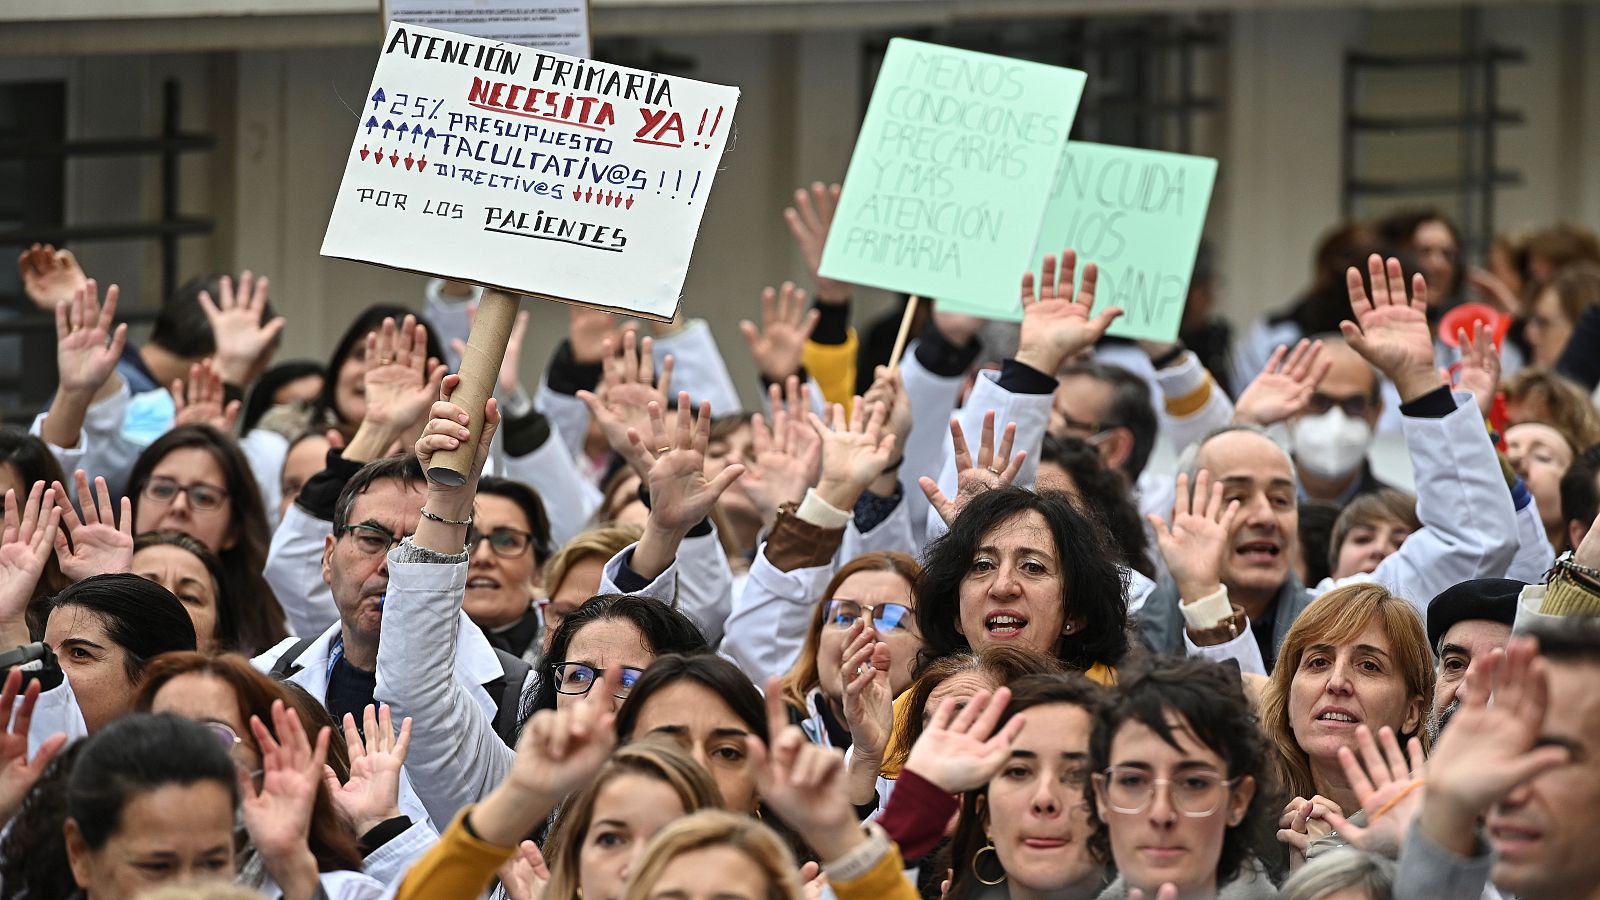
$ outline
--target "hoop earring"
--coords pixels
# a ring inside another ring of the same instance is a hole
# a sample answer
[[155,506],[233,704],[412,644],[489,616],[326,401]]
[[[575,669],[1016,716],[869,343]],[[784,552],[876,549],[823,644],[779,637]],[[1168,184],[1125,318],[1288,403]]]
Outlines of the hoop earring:
[[998,855],[992,841],[979,849],[972,859],[971,867],[976,880],[987,886],[994,886],[1004,883],[1008,877],[1001,866],[1001,875],[997,879],[991,880],[985,878],[978,872],[978,862],[984,852],[989,852],[995,854],[995,859],[998,864]]

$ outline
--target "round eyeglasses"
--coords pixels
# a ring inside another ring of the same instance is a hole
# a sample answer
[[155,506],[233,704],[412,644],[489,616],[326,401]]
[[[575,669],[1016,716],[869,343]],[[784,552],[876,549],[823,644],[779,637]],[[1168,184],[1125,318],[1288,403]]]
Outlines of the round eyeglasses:
[[1115,812],[1125,814],[1140,814],[1149,809],[1158,787],[1167,787],[1169,800],[1175,810],[1186,817],[1201,818],[1213,815],[1220,809],[1231,790],[1242,778],[1225,779],[1221,774],[1210,770],[1193,770],[1181,772],[1171,779],[1155,778],[1149,770],[1132,766],[1113,766],[1095,776],[1109,807]]

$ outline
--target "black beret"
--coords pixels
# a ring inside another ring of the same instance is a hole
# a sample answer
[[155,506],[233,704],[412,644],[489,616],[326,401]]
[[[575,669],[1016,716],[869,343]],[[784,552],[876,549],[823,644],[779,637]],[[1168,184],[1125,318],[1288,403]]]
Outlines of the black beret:
[[1463,621],[1482,619],[1501,622],[1509,626],[1514,624],[1518,598],[1527,583],[1508,579],[1486,578],[1461,582],[1441,592],[1428,606],[1426,627],[1430,645],[1436,652],[1442,637],[1454,625]]

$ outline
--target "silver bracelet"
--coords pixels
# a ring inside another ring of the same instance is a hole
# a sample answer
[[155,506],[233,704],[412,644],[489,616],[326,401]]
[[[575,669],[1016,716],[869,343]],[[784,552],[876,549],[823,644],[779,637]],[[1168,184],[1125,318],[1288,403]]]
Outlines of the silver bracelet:
[[421,515],[425,518],[441,523],[453,526],[464,527],[470,527],[473,522],[473,517],[470,513],[466,520],[460,521],[448,519],[438,515],[430,511],[425,507],[420,510]]

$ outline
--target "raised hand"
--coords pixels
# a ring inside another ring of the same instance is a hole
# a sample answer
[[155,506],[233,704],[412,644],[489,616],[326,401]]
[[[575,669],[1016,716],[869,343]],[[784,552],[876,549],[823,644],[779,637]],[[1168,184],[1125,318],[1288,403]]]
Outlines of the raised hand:
[[1375,742],[1370,728],[1362,724],[1356,731],[1356,740],[1361,753],[1360,759],[1347,747],[1338,748],[1339,761],[1361,807],[1367,814],[1367,825],[1363,827],[1352,824],[1337,810],[1328,810],[1324,817],[1336,831],[1358,849],[1397,859],[1411,822],[1421,807],[1425,763],[1421,741],[1412,737],[1403,753],[1391,727],[1383,726]]
[[709,441],[711,414],[709,402],[702,401],[697,415],[692,416],[688,393],[680,393],[674,430],[669,434],[660,403],[652,402],[648,410],[651,425],[649,444],[636,429],[628,429],[630,455],[646,468],[651,501],[650,521],[670,531],[686,533],[708,515],[723,492],[744,473],[743,464],[731,464],[710,481],[705,478],[705,454]]
[[945,524],[949,526],[969,501],[983,491],[1011,484],[1019,472],[1026,458],[1026,451],[1020,451],[1013,457],[1011,451],[1014,443],[1016,423],[1008,423],[995,448],[995,412],[991,410],[985,414],[977,457],[972,456],[958,420],[951,419],[951,431],[957,474],[957,495],[953,500],[945,496],[934,479],[926,476],[919,477],[919,484],[933,508]]
[[[508,396],[521,389],[521,357],[527,329],[530,319],[530,312],[522,311],[517,314],[509,336],[506,349],[498,375],[497,387],[504,395]],[[464,358],[467,342],[455,337],[451,342],[451,347],[457,358]],[[476,322],[476,305],[468,309],[469,325]]]
[[889,684],[889,673],[892,663],[889,645],[876,639],[877,635],[865,616],[848,628],[841,657],[840,678],[843,688],[843,704],[845,719],[852,736],[852,765],[870,767],[875,774],[883,759],[893,726],[893,697]]
[[4,501],[4,523],[0,538],[0,637],[8,638],[4,646],[27,642],[26,612],[55,544],[62,511],[55,506],[56,492],[41,481],[34,483],[20,510],[15,489],[7,489]]
[[946,697],[939,705],[909,754],[905,767],[951,795],[983,787],[999,772],[1008,758],[1011,745],[1026,722],[1023,714],[1015,715],[996,732],[997,725],[1011,694],[1009,688],[1002,687],[994,691],[980,690],[960,708],[958,698]]
[[269,280],[264,276],[257,279],[247,270],[241,274],[236,292],[231,276],[225,274],[220,280],[218,298],[213,299],[208,291],[201,290],[198,301],[210,324],[216,343],[215,366],[223,381],[241,387],[245,386],[270,364],[275,344],[287,322],[282,316],[263,322],[269,290]]
[[51,245],[36,243],[19,255],[18,262],[19,275],[26,295],[40,311],[50,312],[63,303],[71,302],[78,291],[86,286],[86,277],[71,251],[66,249],[58,250]]
[[1251,423],[1265,427],[1287,420],[1303,412],[1314,390],[1332,366],[1332,360],[1321,360],[1323,342],[1301,339],[1291,351],[1282,344],[1274,351],[1264,368],[1239,397],[1235,405],[1233,421],[1237,423]]
[[1404,403],[1439,387],[1441,382],[1434,366],[1433,344],[1427,320],[1428,287],[1422,273],[1414,274],[1412,281],[1412,296],[1408,298],[1403,270],[1399,260],[1391,257],[1386,264],[1380,254],[1372,254],[1367,263],[1372,290],[1369,298],[1360,270],[1353,266],[1347,270],[1347,286],[1355,322],[1347,320],[1340,323],[1341,330],[1351,347],[1393,381]]
[[1037,297],[1034,274],[1030,271],[1022,276],[1021,297],[1023,316],[1016,360],[1053,377],[1065,361],[1077,353],[1094,345],[1124,310],[1112,306],[1091,318],[1099,270],[1093,262],[1086,265],[1081,286],[1074,290],[1077,256],[1070,248],[1062,252],[1059,275],[1054,255],[1045,255]]
[[332,729],[320,728],[314,746],[293,710],[286,709],[282,700],[274,700],[270,711],[274,726],[270,731],[259,717],[251,716],[250,726],[262,753],[262,773],[259,790],[248,774],[240,771],[241,814],[252,844],[287,897],[310,897],[317,884],[317,867],[307,842],[315,800],[321,782]]
[[432,403],[438,397],[447,366],[427,356],[427,327],[416,322],[415,316],[408,315],[398,326],[392,318],[386,318],[378,330],[368,334],[366,340],[364,391],[366,409],[365,422],[372,422],[397,439],[421,427]]
[[194,424],[208,425],[226,433],[233,430],[241,405],[240,401],[226,402],[223,378],[208,359],[190,366],[190,380],[175,379],[169,389],[173,397],[176,411],[174,422],[175,426]]
[[74,294],[71,300],[55,307],[55,318],[57,342],[58,392],[93,397],[104,387],[114,372],[125,346],[127,325],[113,325],[120,290],[116,284],[107,289],[103,307],[99,302],[98,283],[89,278]]
[[[23,675],[21,669],[13,668],[7,671],[0,694],[0,743],[0,825],[9,822],[20,808],[23,800],[54,757],[67,744],[67,734],[56,733],[44,740],[31,760],[27,757],[31,718],[42,684],[36,680],[30,682],[26,689],[22,688]],[[21,705],[15,703],[20,692],[22,699]]]
[[[773,384],[768,387],[773,417],[771,427],[760,413],[752,417],[752,446],[753,456],[744,479],[745,491],[760,510],[764,522],[771,524],[783,503],[798,503],[803,499],[806,489],[814,484],[819,475],[822,441],[804,420],[806,407],[796,404],[797,413],[784,405],[780,386]],[[789,382],[797,382],[798,378],[791,376]]]
[[906,451],[906,442],[913,425],[913,409],[898,369],[892,370],[885,366],[877,366],[874,370],[874,379],[862,400],[869,406],[882,405],[887,412],[884,428],[895,437],[896,454],[889,466],[896,466]]
[[817,489],[818,495],[835,508],[850,511],[869,485],[880,476],[895,458],[897,441],[894,434],[885,432],[884,425],[887,412],[880,404],[869,406],[858,396],[852,405],[853,416],[847,415],[842,404],[832,404],[830,424],[814,413],[807,413],[814,432],[822,439],[822,464]]
[[[1493,343],[1492,333],[1479,321],[1475,323],[1470,338],[1465,329],[1458,329],[1458,345],[1462,356],[1456,371],[1455,389],[1471,392],[1485,418],[1490,415],[1498,388],[1501,374],[1501,359]],[[1450,383],[1450,369],[1440,371],[1441,377],[1446,383]]]
[[344,734],[350,757],[349,779],[341,785],[332,767],[324,767],[324,783],[334,802],[354,826],[357,834],[363,834],[377,825],[399,816],[398,800],[401,772],[410,745],[412,720],[408,716],[403,720],[396,736],[389,706],[384,704],[379,707],[368,705],[364,712],[364,728],[358,729],[353,715],[346,713],[343,723]]
[[[674,360],[671,356],[664,357],[658,379],[655,371],[652,337],[638,338],[635,331],[629,330],[620,335],[607,336],[602,341],[604,352],[604,373],[598,396],[588,391],[579,391],[577,396],[585,403],[613,451],[632,463],[634,458],[629,452],[628,434],[630,430],[646,433],[650,424],[648,409],[652,402],[666,408]],[[644,478],[647,470],[634,466],[637,473]]]
[[769,382],[780,382],[799,371],[802,365],[804,348],[820,317],[818,310],[807,310],[807,294],[790,282],[784,282],[779,291],[767,286],[761,294],[762,323],[759,328],[749,320],[740,321],[740,328],[761,373]]
[[575,362],[591,364],[601,362],[610,354],[604,343],[614,332],[615,314],[571,304],[568,308],[569,316],[568,342]]
[[[608,703],[582,702],[556,709],[539,710],[525,723],[511,770],[504,781],[469,813],[471,829],[485,842],[501,846],[517,846],[567,795],[586,786],[598,772],[616,744],[614,708]],[[609,667],[603,676],[603,684],[595,687],[602,697],[612,697],[620,687],[621,668]]]
[[838,859],[866,838],[857,825],[855,811],[845,794],[843,759],[839,754],[810,742],[798,727],[789,723],[778,678],[768,678],[765,693],[768,722],[768,742],[752,737],[749,743],[749,762],[762,801],[803,838],[825,863]]
[[1516,637],[1503,650],[1495,649],[1481,663],[1475,658],[1458,695],[1459,705],[1427,763],[1427,784],[1418,823],[1428,836],[1447,849],[1466,855],[1472,852],[1474,830],[1479,817],[1517,787],[1545,771],[1569,762],[1571,751],[1564,745],[1541,745],[1540,734],[1550,700],[1547,673],[1534,638]]
[[847,283],[825,278],[819,275],[821,258],[836,210],[842,187],[838,184],[825,185],[821,182],[814,182],[809,189],[797,189],[794,195],[795,205],[784,210],[785,221],[805,261],[814,283],[818,302],[831,305],[843,304],[851,298],[851,288]]
[[95,492],[91,492],[86,473],[79,469],[74,474],[82,515],[73,510],[66,488],[59,482],[54,483],[53,492],[60,507],[62,528],[55,533],[54,546],[62,573],[74,582],[100,574],[125,573],[131,570],[134,543],[131,498],[124,497],[114,504],[104,477],[95,478]]
[[1148,518],[1155,531],[1159,548],[1178,587],[1181,600],[1194,602],[1219,590],[1222,561],[1229,548],[1231,529],[1239,508],[1238,500],[1224,504],[1222,483],[1211,483],[1209,471],[1201,470],[1196,477],[1192,497],[1187,473],[1180,473],[1176,480],[1174,510],[1171,525],[1152,513]]
[[517,853],[497,870],[497,875],[509,900],[541,900],[551,878],[550,870],[537,844],[530,840],[524,840],[519,844]]
[[[414,446],[414,451],[424,471],[428,472],[433,454],[457,449],[462,442],[471,439],[468,424],[470,418],[467,411],[456,405],[451,398],[461,382],[459,373],[443,377],[439,390],[439,399],[433,403],[429,411],[429,418]],[[466,507],[470,510],[472,496],[488,455],[493,436],[501,422],[497,399],[491,397],[487,400],[482,430],[470,476],[461,486],[443,485],[429,481],[429,494],[448,493],[464,495]]]

